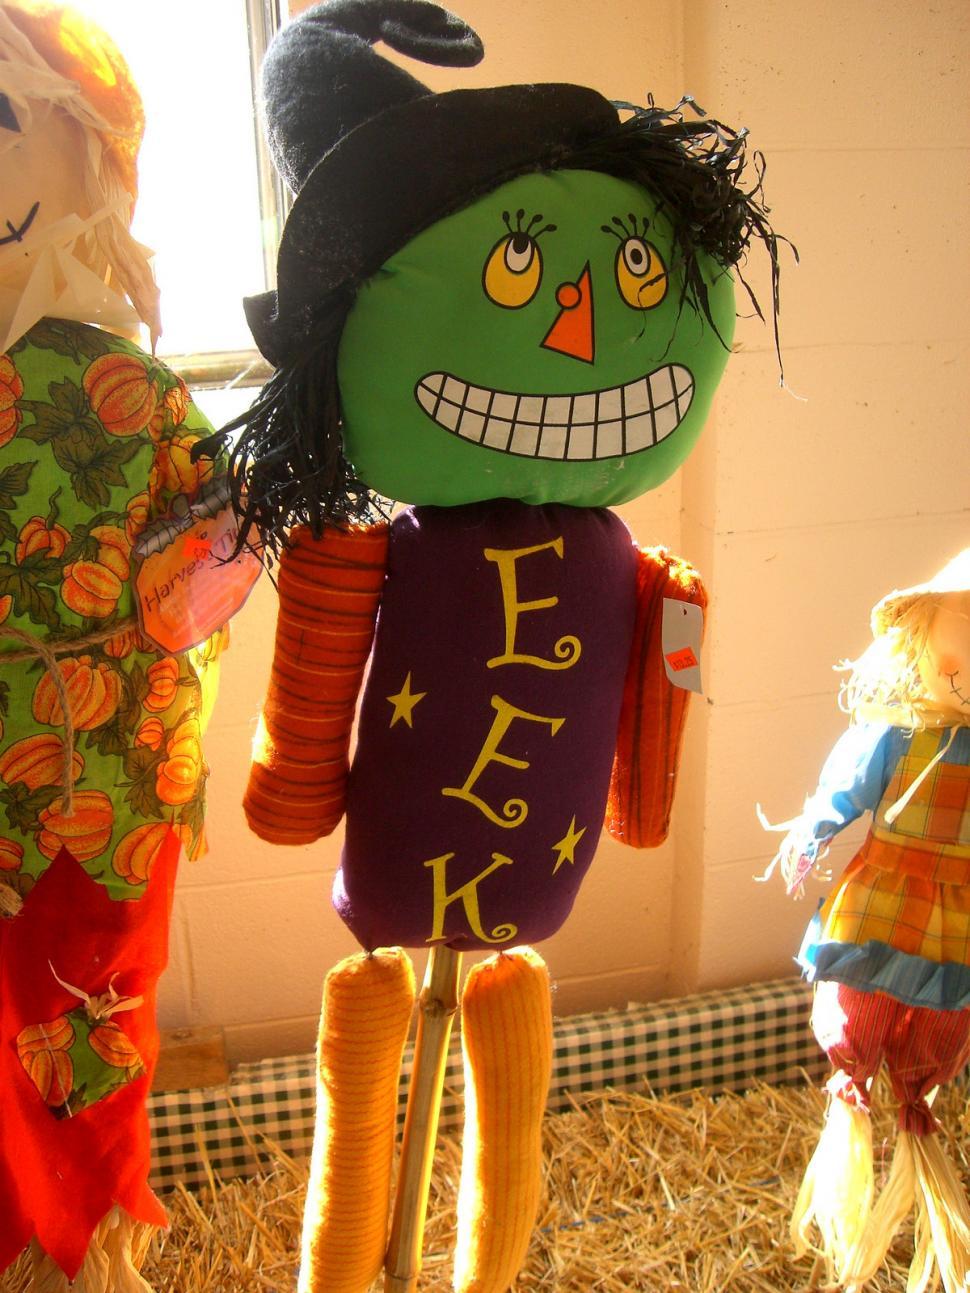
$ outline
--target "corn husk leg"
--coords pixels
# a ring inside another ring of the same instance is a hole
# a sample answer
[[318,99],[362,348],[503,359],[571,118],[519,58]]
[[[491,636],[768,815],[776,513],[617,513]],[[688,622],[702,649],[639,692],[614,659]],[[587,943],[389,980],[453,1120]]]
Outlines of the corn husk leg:
[[303,1229],[299,1293],[365,1293],[381,1270],[386,1244],[400,1064],[413,1007],[414,983],[412,964],[401,948],[351,956],[333,968],[325,979],[319,1039],[316,1124]]
[[457,1214],[457,1239],[454,1284],[457,1293],[505,1293],[524,1261],[538,1210],[542,1180],[541,1129],[551,1073],[552,1049],[551,1002],[548,973],[542,959],[531,948],[520,948],[478,964],[469,973],[462,998],[462,1038],[465,1070],[466,1114]]
[[[871,1122],[868,1111],[834,1094],[830,1101],[820,1139],[806,1171],[791,1219],[791,1237],[798,1257],[812,1249],[825,1258],[830,1282],[846,1283],[858,1264],[860,1251],[872,1207],[874,1180]],[[821,1241],[818,1245],[811,1243],[812,1222],[817,1226]],[[834,1084],[838,1087],[841,1075],[837,1075]]]
[[[889,1177],[876,1201],[854,1262],[848,1274],[847,1293],[854,1293],[873,1277],[886,1258],[900,1227],[911,1214],[916,1201],[916,1169],[912,1134],[902,1130],[897,1138]],[[909,1293],[914,1293],[925,1288],[932,1268],[932,1262],[923,1270],[929,1250],[926,1242],[921,1243],[921,1234],[917,1233],[916,1254],[910,1272]]]
[[80,1269],[72,1282],[34,1239],[30,1247],[32,1270],[26,1293],[152,1293],[151,1287],[142,1277],[139,1272],[155,1228],[135,1220],[117,1205],[102,1220],[92,1237]]
[[857,1293],[885,1259],[898,1230],[915,1206],[914,1254],[908,1274],[906,1293],[922,1293],[940,1283],[933,1278],[936,1267],[946,1293],[966,1293],[970,1286],[970,1211],[962,1183],[935,1133],[918,1134],[903,1128],[898,1134],[890,1176],[876,1204],[846,1293]]
[[[902,1131],[901,1136],[911,1136],[916,1176],[917,1252],[907,1293],[922,1293],[929,1280],[929,1270],[922,1284],[915,1285],[912,1280],[913,1270],[919,1273],[920,1241],[930,1249],[929,1258],[935,1259],[946,1293],[966,1293],[970,1286],[970,1209],[960,1177],[944,1150],[937,1133],[919,1136]],[[930,1260],[923,1256],[922,1266],[930,1266]]]

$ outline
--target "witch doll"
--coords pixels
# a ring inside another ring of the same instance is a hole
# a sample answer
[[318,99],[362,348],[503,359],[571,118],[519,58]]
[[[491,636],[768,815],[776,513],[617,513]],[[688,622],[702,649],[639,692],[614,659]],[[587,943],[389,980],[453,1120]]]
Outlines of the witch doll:
[[[240,517],[278,564],[280,607],[273,674],[257,734],[245,808],[253,830],[278,844],[307,844],[347,822],[333,904],[364,949],[327,976],[320,1037],[318,1107],[300,1284],[305,1293],[364,1293],[385,1262],[398,1071],[413,1004],[413,974],[404,947],[431,948],[387,1262],[387,1289],[415,1289],[441,1078],[463,951],[493,953],[469,972],[462,996],[466,1113],[454,1283],[464,1293],[503,1293],[522,1263],[536,1214],[541,1178],[539,1134],[552,1060],[548,971],[528,944],[551,936],[568,916],[602,829],[637,847],[659,844],[667,830],[689,690],[698,686],[704,594],[694,569],[661,548],[640,549],[611,508],[658,486],[683,462],[699,434],[728,354],[735,318],[733,267],[755,237],[776,253],[755,183],[743,188],[744,139],[684,102],[672,111],[618,105],[577,84],[529,84],[436,93],[371,48],[377,42],[432,65],[471,66],[484,55],[479,38],[462,20],[423,0],[332,0],[307,11],[274,40],[263,68],[265,125],[279,172],[296,196],[279,247],[277,290],[245,302],[256,344],[278,370],[236,429],[231,471]],[[352,768],[348,744],[365,666],[369,666]],[[383,499],[412,505],[392,516]]]

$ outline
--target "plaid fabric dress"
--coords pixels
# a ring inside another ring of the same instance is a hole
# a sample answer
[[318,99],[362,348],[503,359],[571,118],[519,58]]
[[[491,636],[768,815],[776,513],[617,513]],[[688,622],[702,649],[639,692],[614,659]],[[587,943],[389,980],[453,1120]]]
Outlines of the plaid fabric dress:
[[[931,770],[892,825],[887,824],[885,814],[948,742],[952,730],[923,730],[911,735],[894,728],[886,728],[872,747],[877,773],[874,783],[856,764],[842,794],[853,797],[860,813],[882,782],[870,833],[810,925],[799,959],[810,979],[838,981],[863,990],[882,991],[907,1004],[942,1009],[959,1009],[970,1005],[970,727],[958,730],[947,753]],[[812,828],[816,839],[833,835],[831,813]]]

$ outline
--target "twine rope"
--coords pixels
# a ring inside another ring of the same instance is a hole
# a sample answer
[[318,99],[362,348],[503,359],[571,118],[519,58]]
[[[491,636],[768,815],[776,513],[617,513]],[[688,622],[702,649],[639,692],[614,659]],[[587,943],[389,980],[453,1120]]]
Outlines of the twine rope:
[[107,629],[100,629],[80,637],[51,641],[6,625],[0,625],[0,639],[4,638],[25,644],[25,650],[0,653],[0,664],[19,663],[40,658],[56,691],[64,722],[62,781],[62,812],[65,817],[74,816],[73,789],[73,760],[75,744],[75,731],[73,715],[66,684],[58,663],[59,656],[77,654],[88,647],[98,645],[139,624],[136,617],[130,617]]
[[0,918],[13,917],[18,915],[23,905],[23,900],[15,889],[8,883],[0,880]]

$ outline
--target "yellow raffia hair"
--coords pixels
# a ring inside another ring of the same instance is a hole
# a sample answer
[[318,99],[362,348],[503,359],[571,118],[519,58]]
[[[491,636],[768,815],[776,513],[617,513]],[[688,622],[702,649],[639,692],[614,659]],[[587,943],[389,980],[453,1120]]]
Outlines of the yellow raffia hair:
[[84,98],[111,129],[101,135],[106,155],[117,169],[125,189],[133,198],[137,198],[137,158],[144,131],[145,118],[141,98],[124,58],[110,37],[82,14],[70,7],[41,0],[6,0],[7,14],[50,67],[66,79],[77,82]]
[[919,662],[925,651],[928,635],[938,603],[937,597],[927,596],[915,599],[899,616],[893,625],[877,636],[858,659],[844,662],[838,667],[850,675],[841,685],[839,706],[856,721],[887,721],[897,726],[915,730],[925,726],[927,714],[923,684],[919,672]]
[[42,66],[73,91],[57,93],[56,106],[72,117],[85,139],[86,198],[93,211],[108,205],[113,213],[97,225],[90,235],[95,245],[88,257],[91,268],[107,277],[108,271],[149,329],[153,345],[161,332],[157,289],[145,250],[131,237],[130,226],[137,194],[137,160],[145,125],[143,103],[124,58],[109,36],[81,13],[67,5],[41,0],[3,0],[2,12],[30,49],[0,49],[0,59],[29,58],[32,66]]

